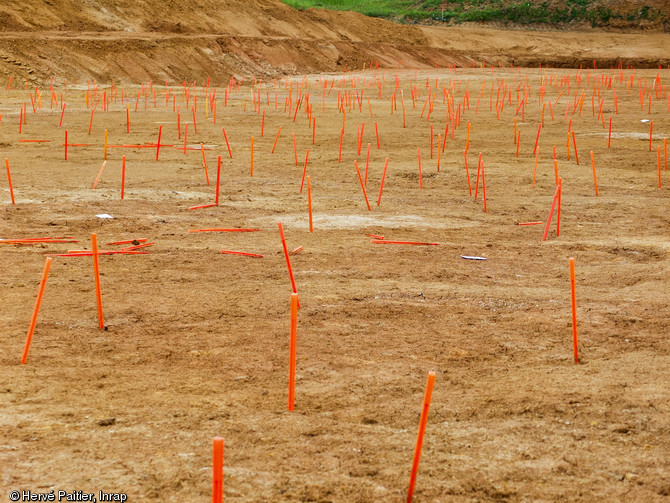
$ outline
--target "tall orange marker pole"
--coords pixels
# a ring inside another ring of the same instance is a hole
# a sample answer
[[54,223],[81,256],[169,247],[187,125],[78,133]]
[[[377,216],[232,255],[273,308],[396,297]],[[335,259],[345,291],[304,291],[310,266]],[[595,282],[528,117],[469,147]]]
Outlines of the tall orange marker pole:
[[99,269],[99,257],[97,243],[97,235],[94,233],[91,234],[92,248],[92,253],[94,265],[95,284],[97,304],[99,323],[99,328],[104,330],[103,313],[102,306],[101,291]]
[[8,182],[10,193],[12,204],[15,204],[15,200],[13,190],[9,165],[9,162],[7,158],[5,158],[5,163],[7,174]]
[[[293,292],[297,294],[297,291],[292,269],[284,232],[281,222],[278,222],[278,227],[286,260],[288,270]],[[299,308],[299,301],[298,306]]]
[[311,184],[310,177],[308,176],[306,177],[307,185],[308,206],[309,220],[309,226],[310,232],[313,232],[313,226],[312,209],[311,188]]
[[411,503],[415,485],[422,447],[428,416],[435,379],[435,372],[431,371],[428,375],[422,410],[413,461],[407,498],[407,503]]
[[593,151],[591,151],[590,153],[592,168],[594,180],[595,190],[596,197],[597,196],[599,195],[597,182],[595,164]]
[[572,319],[573,344],[574,360],[576,364],[579,363],[578,346],[577,324],[576,311],[576,303],[575,280],[575,260],[572,256],[569,260],[570,268],[571,297]]
[[124,155],[122,158],[122,168],[121,189],[121,197],[122,201],[124,199],[125,185],[125,170],[126,158]]
[[223,480],[224,442],[224,438],[218,437],[213,437],[213,460],[212,465],[213,469],[212,476],[212,503],[223,503]]
[[293,411],[295,406],[295,383],[296,361],[297,337],[297,322],[298,300],[298,293],[291,293],[290,330],[290,339],[289,372],[288,406],[288,411]]
[[29,328],[20,364],[25,364],[36,324],[37,318],[48,276],[50,267],[53,260],[51,257],[47,257],[46,260],[40,285]]

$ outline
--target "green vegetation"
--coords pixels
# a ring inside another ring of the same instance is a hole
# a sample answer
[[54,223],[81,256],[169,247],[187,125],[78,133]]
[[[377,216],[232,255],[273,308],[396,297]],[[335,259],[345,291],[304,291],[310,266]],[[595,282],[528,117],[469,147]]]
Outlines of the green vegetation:
[[287,5],[301,10],[313,7],[334,10],[350,10],[374,17],[381,17],[407,23],[428,20],[450,22],[479,22],[496,21],[523,24],[546,24],[557,25],[578,22],[587,22],[594,26],[604,25],[613,20],[621,20],[632,23],[642,20],[651,20],[664,19],[665,15],[658,9],[653,9],[646,5],[638,10],[622,12],[615,12],[593,0],[568,0],[554,7],[547,1],[511,0],[446,0],[443,12],[441,0],[283,0]]

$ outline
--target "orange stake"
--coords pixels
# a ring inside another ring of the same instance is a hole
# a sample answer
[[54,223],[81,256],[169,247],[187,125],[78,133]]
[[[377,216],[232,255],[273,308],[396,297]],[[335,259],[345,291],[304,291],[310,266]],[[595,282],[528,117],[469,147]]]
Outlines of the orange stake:
[[215,201],[215,205],[218,206],[219,202],[220,179],[221,163],[221,156],[217,156],[217,171],[216,186]]
[[288,406],[288,411],[293,411],[295,406],[295,382],[296,360],[297,338],[297,321],[298,299],[298,293],[291,293],[290,312],[290,339],[289,372]]
[[577,165],[580,165],[578,153],[576,143],[574,130],[571,131],[572,138],[576,159]]
[[253,176],[253,163],[254,143],[254,137],[251,137],[251,145],[250,164],[250,176]]
[[51,257],[47,257],[46,260],[40,285],[29,328],[20,364],[25,364],[36,324],[37,318],[48,276],[50,267],[53,260]]
[[106,165],[106,161],[107,160],[103,161],[102,165],[96,178],[92,187],[92,189],[95,189],[100,178]]
[[309,149],[307,149],[305,159],[303,172],[302,176],[300,189],[299,193],[302,193],[306,174],[307,165],[309,153]]
[[126,158],[124,155],[122,158],[122,168],[121,189],[121,197],[122,201],[124,199],[125,185],[125,170]]
[[208,184],[209,186],[209,179],[207,165],[205,155],[205,151],[203,143],[200,143],[202,156],[203,165],[206,177],[207,186]]
[[233,158],[232,153],[225,129],[226,128],[222,128],[222,130],[229,154],[230,158]]
[[[278,227],[286,260],[288,270],[293,292],[297,294],[297,291],[292,269],[285,237],[282,224],[278,221]],[[298,306],[299,308],[299,301]]]
[[292,133],[293,144],[294,148],[294,153],[295,163],[296,167],[298,165],[297,154],[297,149],[295,137],[295,133]]
[[15,200],[13,190],[9,165],[9,162],[7,158],[5,158],[5,163],[7,174],[8,182],[10,193],[12,204],[15,204]]
[[99,321],[99,328],[104,329],[103,315],[100,280],[99,269],[99,257],[97,243],[97,235],[94,233],[91,234],[92,248],[92,252],[94,269],[96,294],[98,315]]
[[590,152],[590,153],[592,168],[593,173],[595,190],[596,196],[598,196],[599,195],[597,181],[596,175],[596,171],[593,151]]
[[309,226],[310,232],[313,232],[313,226],[312,209],[311,188],[310,177],[308,176],[306,177],[307,185],[308,206],[309,220]]
[[365,185],[362,178],[358,164],[356,160],[354,160],[354,162],[357,173],[362,190],[366,201],[366,205],[367,205],[369,211],[371,211],[371,209],[367,195],[365,188]]
[[658,184],[660,190],[661,188],[661,148],[659,145],[658,150]]
[[572,315],[573,348],[574,356],[574,360],[577,365],[579,363],[578,346],[577,324],[576,311],[576,302],[575,279],[575,260],[572,256],[569,260],[570,268],[571,299]]
[[213,460],[212,467],[213,465],[212,481],[213,479],[212,488],[212,503],[223,503],[223,479],[224,471],[223,473],[224,450],[224,438],[218,437],[213,437]]
[[383,167],[383,172],[380,185],[380,189],[378,197],[377,206],[381,205],[380,204],[385,179],[388,165],[389,158],[387,157],[385,160],[384,169]]
[[422,446],[428,417],[435,377],[435,372],[431,371],[428,375],[419,427],[414,454],[412,467],[407,498],[407,503],[411,502],[414,490],[419,463],[421,455]]
[[278,140],[281,130],[281,126],[280,126],[277,133],[273,146],[271,153],[274,153]]

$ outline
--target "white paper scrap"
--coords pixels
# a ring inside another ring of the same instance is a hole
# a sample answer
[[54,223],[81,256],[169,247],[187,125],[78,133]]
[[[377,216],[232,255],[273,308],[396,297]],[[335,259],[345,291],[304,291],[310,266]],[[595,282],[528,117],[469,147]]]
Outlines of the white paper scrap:
[[466,256],[462,255],[461,258],[469,260],[487,260],[487,258],[476,256]]
[[103,219],[112,219],[115,218],[108,214],[97,214],[96,217]]

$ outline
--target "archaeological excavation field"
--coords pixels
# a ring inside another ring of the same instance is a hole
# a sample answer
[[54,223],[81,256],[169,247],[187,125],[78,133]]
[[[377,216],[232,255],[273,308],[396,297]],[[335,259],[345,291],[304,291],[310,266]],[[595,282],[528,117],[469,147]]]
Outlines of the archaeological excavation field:
[[[202,73],[188,80],[115,78],[113,67],[104,79],[26,79],[6,73],[0,82],[0,499],[8,502],[11,490],[126,493],[130,502],[193,502],[212,499],[212,437],[225,437],[224,501],[406,502],[427,376],[436,373],[413,502],[519,501],[666,501],[670,496],[670,202],[667,139],[670,134],[670,69],[619,64],[612,48],[612,65],[582,64],[582,68],[518,67],[504,59],[449,62],[352,60],[324,73]],[[278,225],[282,226],[298,299],[295,410],[288,411],[291,278]],[[21,362],[46,259],[52,259],[26,362]],[[569,258],[574,258],[579,364],[575,363]],[[96,236],[104,329],[100,329],[91,234]]]

